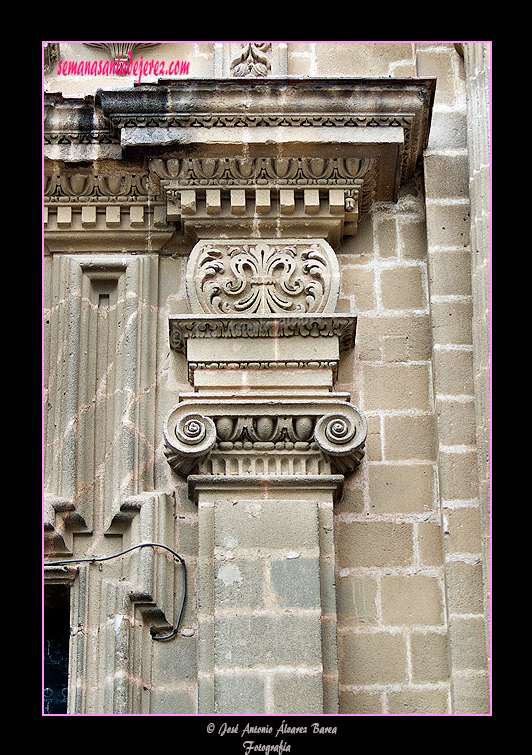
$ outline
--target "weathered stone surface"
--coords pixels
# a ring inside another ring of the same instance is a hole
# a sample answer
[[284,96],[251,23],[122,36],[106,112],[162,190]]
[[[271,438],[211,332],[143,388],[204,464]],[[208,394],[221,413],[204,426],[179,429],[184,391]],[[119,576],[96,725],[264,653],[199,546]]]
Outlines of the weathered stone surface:
[[[131,53],[137,74],[101,76],[84,72],[110,59],[106,51],[78,43],[47,43],[44,106],[44,371],[45,375],[44,514],[46,563],[46,582],[63,584],[70,597],[68,712],[76,714],[314,714],[324,712],[431,715],[489,713],[489,111],[490,43],[158,43],[154,49]],[[119,549],[149,541],[168,545],[185,558],[189,587],[177,634],[168,642],[153,641],[175,625],[182,595],[181,566],[168,552],[147,548],[114,558]],[[172,425],[169,445],[187,441],[168,465],[163,425],[193,413],[180,442]],[[218,248],[223,254],[187,271],[190,250]],[[356,418],[367,433],[363,445],[349,447],[349,418]],[[202,419],[213,421],[216,444],[200,449]],[[113,555],[101,564],[75,560]],[[316,245],[324,258],[302,257]],[[72,73],[70,62],[90,64]]]

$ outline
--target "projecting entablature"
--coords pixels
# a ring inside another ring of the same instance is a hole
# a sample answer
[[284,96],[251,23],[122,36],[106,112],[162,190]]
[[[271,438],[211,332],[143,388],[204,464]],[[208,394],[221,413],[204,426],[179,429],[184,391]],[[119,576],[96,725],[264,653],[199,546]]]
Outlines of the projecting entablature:
[[96,102],[127,155],[140,151],[148,157],[150,187],[166,205],[166,221],[177,223],[183,235],[194,240],[216,238],[223,234],[231,239],[252,233],[255,238],[325,238],[335,246],[345,235],[355,235],[361,217],[377,201],[395,201],[400,184],[411,178],[427,141],[435,86],[434,79],[268,79],[250,87],[248,80],[212,80],[162,81],[125,90],[98,91]]

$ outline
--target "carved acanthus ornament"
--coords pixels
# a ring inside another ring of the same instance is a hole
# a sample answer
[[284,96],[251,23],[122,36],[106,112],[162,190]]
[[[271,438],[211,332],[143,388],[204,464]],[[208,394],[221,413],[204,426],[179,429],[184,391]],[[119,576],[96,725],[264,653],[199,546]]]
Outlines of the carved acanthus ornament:
[[44,74],[49,74],[53,71],[54,64],[60,60],[60,50],[59,43],[49,43],[44,44],[43,55],[44,61],[43,59]]
[[290,243],[245,242],[229,243],[199,242],[189,258],[187,285],[191,302],[196,310],[214,314],[269,314],[273,313],[298,314],[318,313],[329,310],[331,301],[336,300],[339,286],[339,271],[334,251],[324,242],[303,242],[295,240]]
[[255,43],[242,43],[242,48],[241,52],[231,63],[230,67],[231,75],[237,77],[260,77],[267,76],[271,70],[271,64],[267,53],[271,52],[271,43],[257,42]]

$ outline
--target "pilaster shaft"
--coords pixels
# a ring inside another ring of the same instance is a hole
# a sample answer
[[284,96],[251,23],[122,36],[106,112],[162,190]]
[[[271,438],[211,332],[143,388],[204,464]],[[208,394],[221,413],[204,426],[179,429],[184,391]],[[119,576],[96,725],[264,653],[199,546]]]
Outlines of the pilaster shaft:
[[199,567],[199,712],[276,714],[334,712],[337,708],[336,649],[336,611],[333,587],[334,563],[327,538],[327,523],[332,516],[333,498],[342,480],[341,476],[316,476],[297,480],[286,477],[257,478],[231,477],[221,481],[209,476],[196,475],[191,482],[200,513]]

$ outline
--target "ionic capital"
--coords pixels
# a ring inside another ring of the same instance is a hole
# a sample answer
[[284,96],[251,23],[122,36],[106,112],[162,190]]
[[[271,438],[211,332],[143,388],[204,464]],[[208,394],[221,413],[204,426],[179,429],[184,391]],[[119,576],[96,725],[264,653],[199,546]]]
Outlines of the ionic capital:
[[167,415],[164,425],[165,454],[168,462],[174,471],[185,477],[191,474],[212,474],[218,476],[301,476],[321,474],[349,474],[355,470],[363,457],[368,425],[364,416],[355,406],[339,397],[314,402],[273,402],[265,400],[218,402],[188,399],[175,406]]

